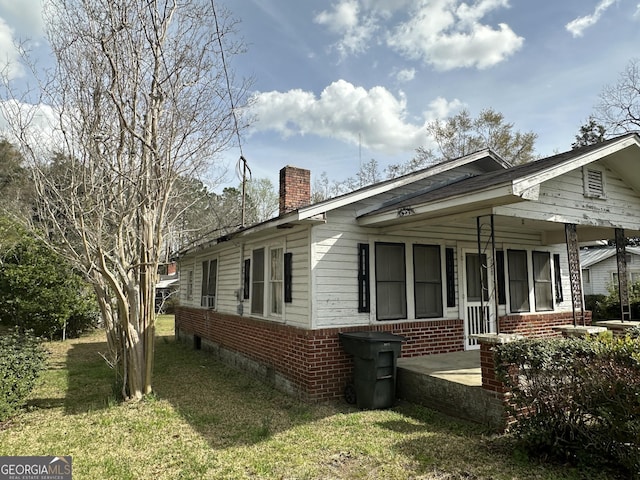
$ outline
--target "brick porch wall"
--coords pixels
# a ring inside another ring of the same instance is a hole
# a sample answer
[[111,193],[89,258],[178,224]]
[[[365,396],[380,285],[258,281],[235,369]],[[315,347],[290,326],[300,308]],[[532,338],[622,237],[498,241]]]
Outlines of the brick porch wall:
[[442,320],[413,322],[315,330],[308,330],[267,321],[227,314],[201,309],[177,307],[175,317],[176,335],[195,335],[221,348],[235,352],[271,369],[284,378],[301,398],[312,401],[322,401],[341,397],[345,385],[352,380],[352,357],[345,353],[338,336],[339,332],[370,330],[383,331],[403,336],[408,340],[402,344],[401,356],[406,357],[460,351],[464,349],[462,320]]
[[[573,312],[559,312],[557,313],[545,313],[518,315],[507,315],[499,318],[501,333],[507,333],[520,334],[526,337],[538,338],[549,337],[558,337],[562,334],[553,330],[553,327],[565,325],[573,324]],[[591,311],[585,311],[585,325],[591,325]]]

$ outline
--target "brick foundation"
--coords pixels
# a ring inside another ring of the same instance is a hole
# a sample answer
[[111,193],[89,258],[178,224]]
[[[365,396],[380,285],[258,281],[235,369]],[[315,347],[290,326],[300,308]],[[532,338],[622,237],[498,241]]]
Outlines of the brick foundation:
[[181,307],[177,307],[175,316],[176,336],[180,338],[189,337],[198,339],[199,345],[206,346],[240,355],[257,365],[263,365],[270,374],[267,379],[279,386],[286,385],[286,390],[308,401],[321,401],[342,397],[344,386],[352,380],[352,358],[345,353],[338,336],[339,332],[369,330],[384,331],[403,336],[408,340],[402,344],[401,356],[406,357],[460,351],[464,349],[462,320],[443,320],[410,322],[399,324],[382,324],[345,328],[335,328],[316,330],[308,330],[262,320],[220,313],[209,310]]

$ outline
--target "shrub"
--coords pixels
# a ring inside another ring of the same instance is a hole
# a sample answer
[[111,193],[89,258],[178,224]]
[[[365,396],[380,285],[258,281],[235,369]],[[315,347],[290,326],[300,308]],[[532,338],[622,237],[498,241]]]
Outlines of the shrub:
[[51,338],[59,338],[63,336],[77,336],[83,331],[95,325],[98,314],[98,309],[94,293],[65,259],[56,254],[41,241],[8,220],[0,217],[0,237],[11,239],[0,244],[0,322],[9,325],[17,325],[24,329],[33,329],[36,335]]
[[21,333],[17,327],[0,336],[0,421],[4,421],[19,408],[23,405],[27,397],[34,387],[37,379],[46,362],[46,352],[42,347],[39,340],[29,331]]
[[518,420],[513,429],[522,446],[529,451],[575,462],[596,464],[608,461],[619,465],[632,473],[640,473],[640,341],[630,335],[623,337],[613,337],[610,333],[601,336],[576,339],[524,340],[499,346],[496,350],[497,373],[511,391],[511,412]]

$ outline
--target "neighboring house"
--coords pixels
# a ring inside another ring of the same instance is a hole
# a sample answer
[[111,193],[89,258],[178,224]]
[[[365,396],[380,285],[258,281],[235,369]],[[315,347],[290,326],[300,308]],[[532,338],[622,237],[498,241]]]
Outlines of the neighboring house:
[[161,272],[155,287],[155,309],[156,313],[165,313],[167,310],[167,305],[170,299],[176,298],[179,291],[179,278],[175,262],[167,265],[162,265]]
[[554,326],[591,321],[588,313],[582,315],[578,242],[640,234],[640,136],[629,135],[511,168],[488,149],[310,206],[310,172],[288,166],[280,171],[280,216],[182,252],[179,256],[180,304],[176,312],[176,337],[193,341],[194,347],[211,349],[224,359],[255,371],[280,388],[310,400],[337,398],[352,375],[352,361],[340,344],[338,332],[361,330],[387,331],[407,337],[400,356],[417,356],[479,348],[473,334],[497,332],[541,336],[555,335]]
[[[609,295],[609,287],[618,287],[618,271],[616,253],[616,248],[611,246],[604,247],[593,247],[581,249],[580,254],[580,258],[582,273],[582,279],[584,295]],[[626,247],[627,278],[629,282],[634,283],[640,281],[640,247]]]

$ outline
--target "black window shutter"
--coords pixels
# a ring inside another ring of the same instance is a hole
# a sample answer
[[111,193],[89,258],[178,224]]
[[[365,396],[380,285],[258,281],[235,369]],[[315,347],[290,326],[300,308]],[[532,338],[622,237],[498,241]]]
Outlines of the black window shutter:
[[447,294],[447,307],[455,307],[456,303],[455,292],[455,285],[454,262],[454,248],[446,248],[445,251],[446,282]]
[[292,253],[285,253],[284,256],[284,300],[287,304],[292,302]]
[[358,246],[358,312],[365,313],[370,312],[370,286],[369,263],[369,245],[361,243]]
[[555,292],[556,302],[563,302],[563,298],[562,281],[560,266],[560,254],[553,254],[554,267],[555,287]]
[[504,251],[500,250],[501,251],[496,251],[496,269],[497,283],[498,305],[506,305],[506,289],[505,268]]
[[243,299],[249,299],[250,295],[250,267],[251,259],[245,259],[244,263],[244,267],[243,290]]

